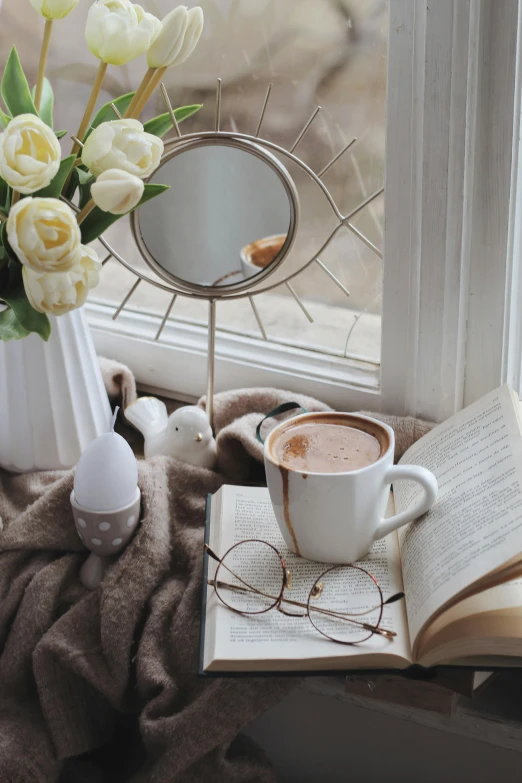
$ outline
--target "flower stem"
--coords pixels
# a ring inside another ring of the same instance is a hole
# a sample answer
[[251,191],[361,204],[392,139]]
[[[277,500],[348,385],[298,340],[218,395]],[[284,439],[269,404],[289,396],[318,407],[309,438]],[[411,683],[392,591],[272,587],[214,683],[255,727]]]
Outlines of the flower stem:
[[[108,65],[104,62],[100,62],[89,100],[85,110],[83,118],[76,136],[77,141],[74,142],[71,152],[72,155],[77,154],[80,149],[80,145],[78,141],[82,142],[88,129],[101,89]],[[72,169],[65,183],[62,192],[67,193],[72,176]]]
[[20,197],[20,192],[13,190],[12,192],[11,207],[13,206],[19,201]]
[[125,114],[125,118],[132,118],[134,110],[136,107],[144,92],[148,86],[155,73],[156,69],[149,68],[146,73],[133,98]]
[[[83,118],[76,136],[82,142],[89,127],[89,126],[101,89],[106,72],[108,67],[106,63],[100,62],[99,68],[93,85],[91,93]],[[78,144],[74,143],[71,154],[77,153],[80,148]]]
[[137,103],[132,114],[132,118],[139,118],[152,95],[160,83],[167,68],[161,68],[155,70],[153,75]]
[[87,217],[94,209],[97,206],[92,198],[77,215],[77,222],[80,226]]
[[41,101],[42,97],[44,80],[51,38],[53,23],[54,20],[50,19],[45,22],[44,32],[41,50],[35,94],[35,106],[38,112],[40,112]]
[[0,210],[0,222],[5,222],[8,218],[7,214],[2,210]]

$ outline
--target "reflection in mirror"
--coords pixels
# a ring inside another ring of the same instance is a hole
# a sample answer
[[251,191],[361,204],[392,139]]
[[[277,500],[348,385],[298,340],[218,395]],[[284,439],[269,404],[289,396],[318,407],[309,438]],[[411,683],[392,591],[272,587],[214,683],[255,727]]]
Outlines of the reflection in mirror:
[[200,146],[181,151],[162,165],[150,181],[170,185],[170,190],[154,203],[150,202],[139,209],[140,232],[147,250],[165,272],[188,283],[205,286],[219,286],[239,284],[261,272],[279,256],[291,227],[291,207],[288,194],[279,175],[266,161],[243,149],[216,143],[211,146]]

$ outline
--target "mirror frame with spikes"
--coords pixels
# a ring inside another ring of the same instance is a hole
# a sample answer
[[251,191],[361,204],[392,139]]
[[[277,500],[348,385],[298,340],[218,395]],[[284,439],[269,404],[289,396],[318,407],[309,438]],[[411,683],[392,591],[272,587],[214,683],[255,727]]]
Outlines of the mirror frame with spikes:
[[142,238],[139,223],[139,208],[131,217],[132,230],[138,247],[146,263],[163,280],[155,280],[134,267],[119,254],[102,235],[100,240],[108,252],[103,264],[113,258],[136,276],[136,280],[114,313],[113,321],[119,316],[141,283],[145,282],[171,294],[171,299],[155,338],[159,340],[179,296],[207,299],[209,306],[208,335],[208,371],[206,408],[210,423],[213,428],[215,369],[216,301],[248,298],[263,340],[269,339],[253,297],[282,286],[286,287],[310,323],[314,320],[290,282],[315,263],[329,277],[346,296],[350,296],[349,291],[320,258],[340,229],[347,228],[382,260],[382,252],[350,221],[384,192],[384,187],[379,188],[346,215],[342,214],[322,179],[341,157],[357,141],[354,137],[317,174],[294,153],[321,110],[320,106],[316,107],[289,150],[261,137],[261,132],[273,85],[269,84],[261,111],[255,135],[221,131],[221,79],[218,79],[216,97],[215,126],[213,131],[181,134],[165,85],[161,85],[162,94],[172,121],[175,136],[165,144],[165,152],[160,166],[185,149],[212,144],[227,144],[252,153],[277,169],[278,162],[273,153],[281,155],[300,167],[315,183],[325,196],[337,222],[320,249],[309,259],[302,262],[297,270],[273,283],[264,284],[286,259],[297,234],[300,209],[297,188],[283,165],[279,167],[279,176],[285,187],[291,207],[291,220],[287,240],[276,258],[265,270],[240,284],[217,286],[203,286],[181,281],[161,268],[150,255]]

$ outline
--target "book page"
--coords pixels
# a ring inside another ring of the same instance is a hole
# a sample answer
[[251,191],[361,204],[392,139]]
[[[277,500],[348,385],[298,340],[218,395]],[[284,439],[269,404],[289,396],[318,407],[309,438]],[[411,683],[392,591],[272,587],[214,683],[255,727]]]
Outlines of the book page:
[[502,612],[509,609],[518,609],[522,612],[522,579],[519,578],[494,587],[465,599],[449,609],[436,619],[429,627],[426,633],[426,638],[431,638],[445,627],[462,619],[485,613],[496,612]]
[[[212,587],[208,587],[207,604],[207,629],[211,626],[215,658],[232,660],[273,659],[298,659],[347,656],[376,652],[389,653],[411,659],[404,601],[399,601],[384,609],[383,627],[396,631],[398,636],[391,641],[375,634],[367,642],[353,646],[336,644],[323,637],[312,625],[307,617],[288,617],[273,609],[265,614],[254,616],[242,616],[231,611],[221,604]],[[267,489],[261,488],[225,486],[222,497],[221,528],[217,537],[211,533],[211,545],[216,547],[216,553],[221,556],[235,543],[247,539],[263,539],[274,545],[279,551],[292,575],[292,588],[285,592],[286,597],[297,601],[306,602],[311,588],[316,580],[329,566],[300,558],[287,550],[277,524]],[[376,543],[370,555],[360,564],[374,575],[382,588],[385,599],[402,589],[397,535],[396,533]],[[213,578],[216,568],[215,561],[209,561],[209,578]]]
[[430,666],[448,662],[464,665],[522,666],[522,579],[519,578],[494,587],[464,599],[444,612],[428,625],[422,636],[422,642],[418,655],[421,665]]
[[[402,528],[399,535],[410,634],[413,643],[430,617],[459,593],[522,552],[522,439],[514,399],[508,386],[503,386],[436,428],[408,450],[399,463],[422,465],[434,473],[439,483],[439,496],[436,506],[420,520]],[[418,484],[405,481],[394,484],[396,509],[400,512],[418,499],[422,491]]]

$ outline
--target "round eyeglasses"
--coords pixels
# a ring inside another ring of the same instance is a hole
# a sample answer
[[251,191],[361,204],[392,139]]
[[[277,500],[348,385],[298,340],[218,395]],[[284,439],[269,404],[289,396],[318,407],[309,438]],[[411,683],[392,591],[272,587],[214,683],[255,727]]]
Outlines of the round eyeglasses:
[[213,587],[219,600],[232,611],[244,615],[260,615],[274,609],[289,617],[307,617],[318,632],[333,642],[349,645],[361,644],[376,634],[392,640],[397,634],[381,626],[384,607],[403,598],[405,593],[399,592],[385,600],[381,588],[374,576],[362,567],[350,564],[333,566],[325,570],[313,583],[305,603],[287,598],[284,592],[292,588],[292,577],[280,552],[269,542],[256,539],[249,539],[235,544],[220,559],[207,544],[204,549],[218,564],[214,577],[208,580],[208,585]]

